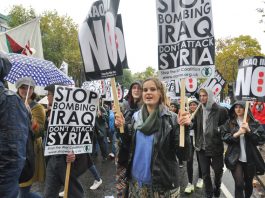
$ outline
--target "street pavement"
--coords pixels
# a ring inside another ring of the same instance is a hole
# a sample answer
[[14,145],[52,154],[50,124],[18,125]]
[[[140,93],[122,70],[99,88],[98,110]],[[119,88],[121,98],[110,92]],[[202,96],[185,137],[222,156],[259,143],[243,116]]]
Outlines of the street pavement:
[[[82,184],[85,192],[85,198],[103,198],[109,196],[116,197],[115,192],[115,165],[113,160],[109,160],[105,161],[102,160],[101,156],[96,157],[98,158],[93,158],[95,164],[102,177],[103,182],[101,186],[96,190],[90,190],[89,187],[94,183],[94,179],[91,173],[87,170],[80,178]],[[204,189],[200,189],[196,188],[192,194],[184,194],[184,190],[188,182],[187,179],[186,166],[182,167],[184,168],[179,168],[179,177],[181,189],[181,198],[204,198]],[[230,171],[225,168],[223,177],[222,181],[223,181],[221,189],[222,191],[220,198],[233,198],[234,186],[234,182],[232,177]],[[264,189],[261,184],[258,183],[256,188],[254,190],[252,198],[265,198],[265,194]],[[194,159],[194,183],[196,183],[198,177],[197,164],[196,159]],[[34,185],[32,190],[38,192],[42,195],[43,190],[43,186],[38,185]]]

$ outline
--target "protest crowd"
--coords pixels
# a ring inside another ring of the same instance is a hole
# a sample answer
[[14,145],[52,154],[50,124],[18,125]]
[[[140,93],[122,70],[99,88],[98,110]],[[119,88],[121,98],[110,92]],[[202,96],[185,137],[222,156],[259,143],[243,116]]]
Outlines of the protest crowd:
[[[94,4],[79,33],[79,43],[84,64],[86,81],[82,87],[76,87],[69,77],[55,66],[52,71],[52,62],[16,53],[0,53],[0,198],[55,198],[59,197],[82,198],[87,196],[80,178],[87,170],[93,181],[88,188],[93,192],[101,188],[105,181],[94,160],[99,158],[103,162],[112,161],[116,171],[113,175],[115,182],[114,186],[116,198],[179,198],[184,193],[192,197],[198,189],[202,189],[204,198],[221,197],[222,191],[222,180],[225,168],[229,169],[229,173],[234,182],[233,198],[250,198],[253,193],[253,184],[255,177],[265,173],[265,164],[259,149],[265,142],[265,110],[264,75],[265,58],[260,56],[247,57],[239,60],[238,76],[232,97],[226,97],[222,102],[219,96],[225,87],[225,80],[219,71],[214,69],[214,39],[212,29],[203,28],[208,31],[205,35],[199,32],[198,24],[201,20],[196,21],[194,33],[189,32],[187,21],[181,21],[185,32],[177,32],[167,19],[172,15],[171,11],[180,6],[188,10],[196,6],[197,1],[185,6],[183,2],[178,5],[166,0],[158,1],[158,11],[160,30],[166,38],[159,37],[159,77],[150,76],[143,80],[137,79],[129,85],[127,95],[121,94],[122,90],[115,82],[115,77],[122,74],[122,69],[127,67],[126,53],[122,51],[123,37],[120,15],[114,12],[118,5],[99,13],[95,10],[105,9],[101,0]],[[207,23],[211,23],[210,0],[206,0],[193,10],[197,17],[207,18]],[[175,45],[177,38],[182,38],[183,34],[194,35],[194,45],[184,40],[179,41],[176,50],[166,53],[166,46]],[[99,23],[95,25],[99,14],[108,15],[101,23],[106,21],[106,29],[116,28],[117,32],[111,36],[112,31],[103,33],[103,24]],[[40,86],[46,91],[47,104],[40,104],[35,90]],[[183,189],[180,184],[181,179],[180,170],[184,170],[187,181]],[[42,192],[35,192],[32,188],[37,182],[43,186]],[[252,72],[252,80],[245,79],[243,74]],[[9,89],[6,82],[14,83],[16,91]],[[111,39],[115,40],[119,49],[111,47]],[[115,18],[116,27],[112,27],[108,20]],[[98,49],[92,44],[101,41],[102,46]],[[173,85],[165,79],[174,79]],[[205,78],[199,85],[199,78]],[[189,13],[184,10],[178,14]],[[198,177],[194,177],[194,172],[198,173]],[[202,6],[205,13],[201,14]],[[89,28],[89,35],[85,36]],[[109,39],[105,39],[106,34]]]
[[[65,155],[44,156],[44,148],[51,111],[52,103],[54,99],[55,84],[47,86],[48,106],[45,107],[35,101],[36,94],[34,93],[35,81],[29,77],[19,78],[16,83],[17,94],[4,88],[4,77],[9,71],[11,67],[6,58],[1,59],[1,148],[5,148],[1,153],[1,180],[0,191],[1,197],[41,197],[41,195],[31,192],[31,186],[35,181],[45,182],[43,196],[49,198],[63,196],[64,192],[59,192],[65,181],[65,173],[67,162],[74,163],[70,176],[68,193],[68,197],[84,197],[83,187],[78,178],[88,169],[94,178],[94,182],[89,189],[94,190],[98,189],[104,180],[93,163],[93,157],[100,152],[103,160],[115,159],[116,171],[116,197],[179,197],[180,193],[178,170],[182,167],[183,161],[187,162],[187,176],[189,181],[184,191],[188,194],[195,193],[195,188],[204,188],[206,197],[219,197],[224,164],[230,169],[235,182],[235,197],[251,197],[253,189],[252,182],[256,174],[264,174],[265,166],[256,147],[264,142],[265,136],[262,111],[264,107],[264,102],[256,101],[248,109],[247,123],[243,121],[244,112],[246,103],[242,101],[235,102],[230,109],[220,106],[215,102],[212,91],[207,88],[200,88],[198,100],[194,97],[189,98],[184,112],[180,111],[179,101],[170,99],[167,95],[165,85],[156,78],[148,78],[143,82],[137,81],[131,84],[127,95],[120,105],[121,113],[116,113],[114,103],[101,103],[97,111],[95,122],[92,154],[75,155],[72,151]],[[180,148],[179,143],[179,134],[180,126],[185,126],[185,148]],[[193,159],[197,159],[199,176],[197,180],[193,179]],[[113,143],[110,154],[107,148],[108,140]],[[214,178],[212,181],[210,172],[211,166],[214,173]],[[224,156],[224,141],[228,146]],[[120,132],[120,126],[124,126],[124,133]],[[11,115],[8,119],[3,115]],[[15,103],[17,108],[11,108]],[[11,132],[12,136],[5,134]],[[15,128],[18,124],[22,126]],[[195,152],[197,157],[193,158]]]

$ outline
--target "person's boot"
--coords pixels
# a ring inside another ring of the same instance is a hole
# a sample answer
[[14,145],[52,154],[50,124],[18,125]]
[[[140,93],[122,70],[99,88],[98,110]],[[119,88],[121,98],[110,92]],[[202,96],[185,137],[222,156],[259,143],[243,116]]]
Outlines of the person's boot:
[[215,189],[214,187],[214,197],[218,197],[216,198],[220,197],[221,192],[220,187],[216,187]]

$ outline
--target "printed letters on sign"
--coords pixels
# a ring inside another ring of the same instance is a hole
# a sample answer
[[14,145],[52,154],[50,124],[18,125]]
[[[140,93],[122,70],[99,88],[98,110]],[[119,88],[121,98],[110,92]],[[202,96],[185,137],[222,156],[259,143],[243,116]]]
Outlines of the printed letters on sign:
[[249,57],[251,58],[241,59],[239,61],[239,66],[236,84],[235,96],[239,99],[242,99],[242,97],[264,97],[265,95],[265,58],[263,57]]

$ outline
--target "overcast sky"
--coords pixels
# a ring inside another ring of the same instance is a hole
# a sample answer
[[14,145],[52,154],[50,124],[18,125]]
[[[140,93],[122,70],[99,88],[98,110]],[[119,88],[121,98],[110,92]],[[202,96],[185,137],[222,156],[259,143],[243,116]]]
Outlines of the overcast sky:
[[[128,64],[132,72],[144,71],[147,66],[151,66],[157,69],[157,33],[156,10],[155,0],[120,0],[119,12],[122,13],[124,34],[127,53]],[[262,0],[212,0],[213,18],[214,31],[216,39],[220,38],[233,37],[241,35],[249,35],[253,38],[256,38],[262,47],[262,52],[265,53],[265,33],[262,31],[265,30],[265,24],[259,24],[260,15],[257,13],[256,8],[263,6],[265,9],[265,5]],[[59,0],[45,0],[41,1],[37,0],[7,0],[5,1],[1,1],[0,13],[7,14],[11,6],[17,4],[21,4],[26,8],[30,6],[39,14],[46,10],[57,10],[60,15],[70,15],[77,24],[81,24],[88,12],[93,1],[94,0],[75,0],[71,1]]]

